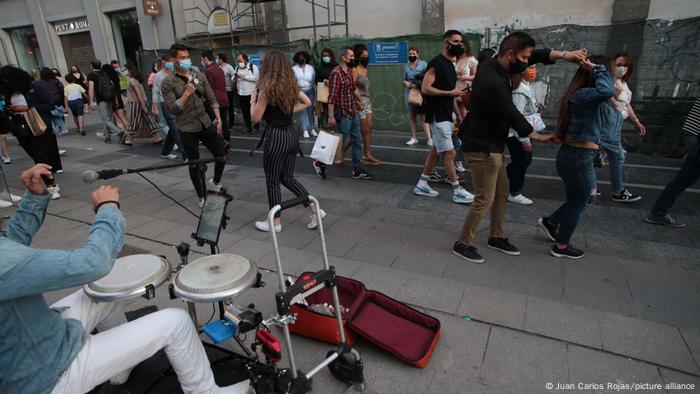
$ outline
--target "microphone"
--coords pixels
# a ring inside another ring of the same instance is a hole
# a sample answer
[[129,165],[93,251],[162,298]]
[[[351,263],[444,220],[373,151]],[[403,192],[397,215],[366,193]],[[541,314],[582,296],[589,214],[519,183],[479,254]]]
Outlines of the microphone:
[[127,170],[113,169],[108,169],[102,170],[97,171],[91,170],[87,170],[83,172],[81,177],[84,183],[92,183],[96,181],[96,180],[113,178],[127,173]]

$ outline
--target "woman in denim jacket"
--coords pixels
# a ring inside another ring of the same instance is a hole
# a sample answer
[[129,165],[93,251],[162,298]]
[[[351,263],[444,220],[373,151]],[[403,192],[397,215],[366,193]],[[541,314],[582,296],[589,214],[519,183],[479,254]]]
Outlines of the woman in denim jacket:
[[582,213],[592,201],[591,193],[596,181],[593,163],[597,150],[602,146],[612,144],[615,139],[609,132],[620,129],[616,125],[623,120],[618,111],[607,102],[615,93],[614,83],[609,72],[610,60],[604,56],[593,56],[582,63],[573,78],[561,104],[558,122],[558,131],[563,142],[556,159],[556,168],[565,185],[566,201],[553,213],[548,217],[540,218],[538,222],[551,240],[555,242],[550,251],[553,256],[577,259],[583,257],[584,252],[572,246],[570,240]]

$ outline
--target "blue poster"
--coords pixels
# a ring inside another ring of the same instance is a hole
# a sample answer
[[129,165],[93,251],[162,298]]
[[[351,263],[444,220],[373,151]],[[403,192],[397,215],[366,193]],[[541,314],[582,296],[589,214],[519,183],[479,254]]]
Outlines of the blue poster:
[[255,55],[250,55],[249,58],[250,63],[251,63],[259,67],[261,64],[261,55],[257,55],[257,54]]
[[403,64],[407,63],[408,44],[405,40],[401,42],[372,42],[368,43],[369,57],[369,64],[377,65],[398,64]]

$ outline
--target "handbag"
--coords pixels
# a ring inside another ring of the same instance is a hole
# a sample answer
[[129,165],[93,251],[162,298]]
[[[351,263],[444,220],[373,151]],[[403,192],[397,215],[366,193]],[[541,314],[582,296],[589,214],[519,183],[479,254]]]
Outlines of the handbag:
[[324,82],[321,82],[317,83],[317,94],[316,92],[317,101],[323,103],[328,103],[329,92],[329,88]]
[[43,135],[46,131],[47,127],[44,121],[35,108],[31,107],[24,114],[25,121],[31,132],[35,136],[39,136]]
[[408,94],[408,103],[411,105],[417,106],[421,106],[423,103],[423,98],[420,89],[416,88],[410,88]]
[[328,165],[332,165],[334,160],[337,148],[340,143],[340,136],[321,131],[318,136],[314,144],[310,157],[323,163]]
[[526,120],[530,123],[533,128],[534,132],[539,132],[545,130],[546,126],[540,114],[541,113],[533,113],[535,114],[525,115]]

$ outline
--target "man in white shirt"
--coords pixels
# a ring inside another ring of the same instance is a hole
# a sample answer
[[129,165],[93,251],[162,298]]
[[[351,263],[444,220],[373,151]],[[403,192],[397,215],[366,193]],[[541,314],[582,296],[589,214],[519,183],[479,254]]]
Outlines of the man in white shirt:
[[251,102],[251,96],[256,87],[259,73],[258,67],[254,64],[250,63],[248,55],[242,52],[237,55],[237,60],[238,64],[236,68],[233,81],[236,85],[237,91],[239,98],[239,104],[244,120],[247,132],[252,134],[254,129],[259,131],[259,125],[257,124],[253,127],[250,114]]
[[230,104],[228,113],[229,119],[229,127],[231,130],[233,129],[235,117],[234,112],[234,103],[237,101],[233,99],[235,95],[234,88],[233,79],[236,73],[234,67],[227,62],[227,56],[223,53],[218,53],[216,62],[223,71],[225,76],[226,86],[226,91],[228,96],[229,104]]
[[312,105],[306,109],[300,112],[300,119],[303,130],[303,137],[308,140],[309,136],[309,129],[314,137],[318,135],[315,129],[315,109],[313,104],[315,101],[315,71],[314,67],[308,64],[310,60],[310,55],[305,51],[299,51],[294,55],[293,60],[295,64],[292,68],[299,85],[299,89],[304,92],[311,101]]

